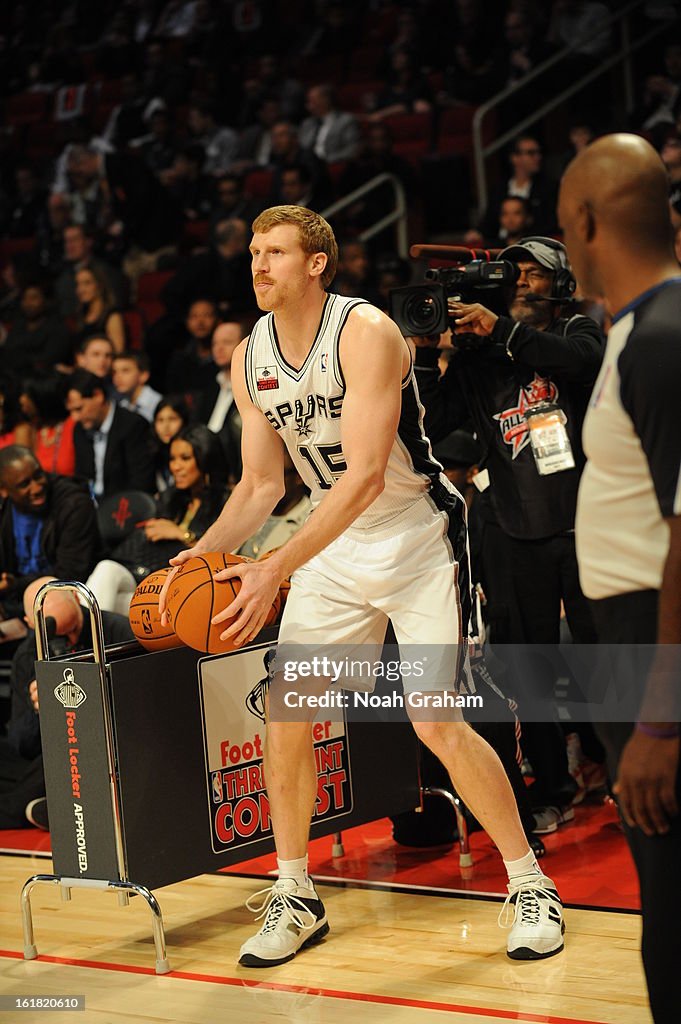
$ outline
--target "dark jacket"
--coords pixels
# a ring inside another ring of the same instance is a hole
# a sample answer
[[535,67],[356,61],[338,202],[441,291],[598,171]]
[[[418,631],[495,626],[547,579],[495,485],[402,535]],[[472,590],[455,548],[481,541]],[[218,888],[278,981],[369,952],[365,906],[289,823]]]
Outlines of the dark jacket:
[[[155,490],[155,475],[153,459],[149,441],[149,424],[145,418],[117,405],[108,437],[104,463],[104,497],[122,490],[141,490],[153,494]],[[94,449],[92,439],[81,424],[77,422],[74,432],[74,444],[76,456],[76,474],[89,481],[95,481]]]
[[[437,367],[438,350],[418,347],[416,351],[416,374],[420,396],[425,409],[425,430],[433,444],[466,422],[471,422],[483,449],[481,465],[490,472],[490,500],[499,525],[508,535],[521,539],[541,539],[573,529],[579,480],[585,461],[581,440],[583,419],[603,355],[603,337],[595,321],[580,315],[555,321],[550,331],[541,331],[501,316],[488,342],[475,349],[456,352],[441,379]],[[576,468],[540,477],[532,453],[523,408],[544,396],[555,402],[566,414],[566,425]]]
[[[222,427],[217,433],[225,458],[228,468],[230,477],[236,480],[240,479],[242,473],[241,446],[242,421],[235,401],[233,401],[226,415]],[[199,422],[206,424],[210,418],[219,395],[220,389],[217,380],[213,379],[211,383],[201,391],[195,407],[196,417]]]
[[[41,754],[39,716],[34,710],[29,694],[29,685],[35,678],[36,647],[34,630],[30,630],[14,654],[11,671],[11,708],[8,726],[8,739],[14,750],[29,761]],[[119,614],[103,611],[102,618],[105,645],[117,644],[134,638],[128,619]],[[92,635],[89,615],[84,611],[83,631],[75,647],[68,650],[75,652],[92,649]]]
[[[41,541],[42,550],[48,565],[48,574],[64,579],[85,582],[101,554],[102,547],[96,517],[96,511],[85,482],[66,477],[48,474],[47,509]],[[17,577],[14,584],[1,598],[6,616],[23,616],[23,593],[26,587],[38,574],[18,575],[12,516],[12,503],[7,499],[0,510],[0,569]]]

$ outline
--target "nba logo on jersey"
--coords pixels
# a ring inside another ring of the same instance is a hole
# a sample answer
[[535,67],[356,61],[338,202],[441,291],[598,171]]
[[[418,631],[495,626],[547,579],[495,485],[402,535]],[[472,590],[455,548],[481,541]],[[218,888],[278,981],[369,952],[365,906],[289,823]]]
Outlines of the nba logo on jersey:
[[212,775],[212,787],[213,801],[218,804],[222,802],[223,798],[223,785],[221,772],[214,772]]
[[326,373],[327,369],[328,353],[324,351],[321,355],[320,364],[320,368],[322,373]]
[[256,376],[257,390],[261,391],[277,389],[279,385],[276,366],[265,366],[263,367],[256,367]]

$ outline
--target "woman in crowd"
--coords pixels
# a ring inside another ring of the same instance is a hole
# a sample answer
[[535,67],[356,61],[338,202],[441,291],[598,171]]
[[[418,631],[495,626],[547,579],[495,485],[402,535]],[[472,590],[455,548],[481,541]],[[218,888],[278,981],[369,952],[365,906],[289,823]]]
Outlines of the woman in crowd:
[[172,440],[179,432],[189,424],[189,411],[183,396],[177,395],[169,395],[163,397],[159,402],[155,410],[152,428],[152,446],[155,462],[157,492],[161,494],[172,484],[173,480],[169,464],[170,456],[170,445]]
[[12,445],[22,445],[28,447],[32,447],[32,432],[30,424],[23,421],[18,398],[18,389],[12,378],[4,376],[0,379],[0,448]]
[[105,279],[92,268],[81,268],[76,274],[76,294],[81,307],[81,313],[78,319],[76,341],[79,342],[96,332],[103,332],[112,342],[115,353],[124,352],[126,345],[125,326],[121,313],[114,308],[113,296]]
[[43,469],[47,472],[68,476],[73,476],[75,472],[75,450],[73,436],[75,422],[68,414],[65,407],[65,399],[68,385],[63,378],[54,374],[30,378],[24,382],[19,401],[23,414],[33,430],[33,451]]
[[226,473],[222,451],[216,436],[204,425],[199,424],[182,429],[170,442],[170,469],[174,482],[157,500],[157,516],[140,524],[111,553],[110,558],[99,562],[87,582],[102,609],[127,614],[131,598],[138,583],[150,573],[167,565],[170,558],[181,550],[193,545],[218,516],[226,499],[224,484]]

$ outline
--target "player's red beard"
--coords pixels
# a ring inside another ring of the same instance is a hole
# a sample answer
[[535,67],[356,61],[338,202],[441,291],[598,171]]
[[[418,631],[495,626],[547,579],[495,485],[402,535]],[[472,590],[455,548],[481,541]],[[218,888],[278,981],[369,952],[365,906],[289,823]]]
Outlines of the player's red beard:
[[[254,279],[254,290],[257,304],[260,309],[269,311],[274,308],[274,302],[276,302],[276,286],[274,281],[265,275],[260,275]],[[263,290],[257,287],[260,284],[267,284],[271,286]]]

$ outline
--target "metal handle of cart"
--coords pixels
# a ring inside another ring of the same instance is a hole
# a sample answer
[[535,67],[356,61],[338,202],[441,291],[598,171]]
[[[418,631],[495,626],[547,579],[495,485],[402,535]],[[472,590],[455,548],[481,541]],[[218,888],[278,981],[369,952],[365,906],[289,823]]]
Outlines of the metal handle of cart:
[[22,889],[21,900],[25,959],[34,959],[38,956],[34,938],[30,900],[31,889],[38,883],[55,884],[61,887],[62,899],[69,901],[72,887],[117,891],[119,905],[128,906],[130,895],[140,894],[145,899],[151,911],[156,958],[156,974],[168,973],[170,967],[167,959],[164,929],[161,910],[154,896],[148,889],[129,881],[126,862],[121,807],[121,799],[111,707],[111,698],[101,611],[95,597],[88,587],[79,582],[54,580],[43,585],[37,593],[34,603],[34,616],[37,660],[50,661],[49,642],[44,606],[45,599],[50,592],[65,591],[76,595],[89,611],[94,660],[98,670],[103,713],[106,751],[115,843],[115,853],[118,877],[114,879],[79,879],[56,875],[36,875],[26,881]]

